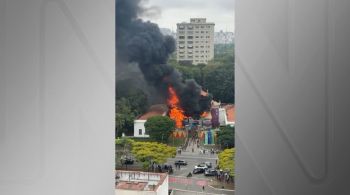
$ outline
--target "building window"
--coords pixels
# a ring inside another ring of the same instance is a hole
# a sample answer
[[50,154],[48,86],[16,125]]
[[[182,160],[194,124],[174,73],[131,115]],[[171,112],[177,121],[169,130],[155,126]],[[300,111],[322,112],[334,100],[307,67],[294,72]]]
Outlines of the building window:
[[142,135],[142,129],[139,129],[139,135]]
[[185,41],[179,41],[179,44],[185,44]]
[[186,38],[190,39],[193,39],[193,36],[189,36]]
[[179,39],[185,39],[185,36],[179,36]]

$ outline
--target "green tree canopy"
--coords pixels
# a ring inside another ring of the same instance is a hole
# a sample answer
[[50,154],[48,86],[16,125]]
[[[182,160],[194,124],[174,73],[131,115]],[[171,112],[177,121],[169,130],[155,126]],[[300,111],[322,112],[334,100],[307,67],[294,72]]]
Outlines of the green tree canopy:
[[225,65],[208,67],[206,70],[204,78],[204,87],[209,90],[209,91],[213,96],[214,100],[223,102],[228,103],[234,103],[235,98],[234,77],[234,65],[232,64],[229,64]]
[[136,159],[144,164],[144,168],[148,168],[151,164],[153,162],[157,163],[158,164],[162,164],[166,162],[168,158],[172,158],[176,156],[176,148],[174,147],[169,146],[165,144],[154,142],[138,142],[134,141],[136,142],[132,142],[132,153]]
[[230,148],[235,147],[235,128],[230,126],[224,126],[226,127],[221,127],[219,132],[218,133],[218,138],[217,136],[218,141],[218,145],[219,144],[224,148]]
[[218,155],[219,161],[219,168],[225,171],[229,171],[229,175],[232,176],[234,176],[235,164],[234,158],[235,154],[235,148],[230,148],[232,149],[226,149]]
[[167,116],[153,116],[155,117],[151,117],[146,121],[145,125],[145,129],[148,135],[149,133],[150,137],[151,138],[160,142],[162,142],[167,141],[167,140],[170,135],[170,134],[175,127],[175,122],[172,120]]
[[146,111],[148,107],[147,95],[140,89],[131,81],[127,79],[128,80],[121,80],[116,83],[116,137],[121,136],[123,132],[127,135],[133,134],[133,122],[135,118]]

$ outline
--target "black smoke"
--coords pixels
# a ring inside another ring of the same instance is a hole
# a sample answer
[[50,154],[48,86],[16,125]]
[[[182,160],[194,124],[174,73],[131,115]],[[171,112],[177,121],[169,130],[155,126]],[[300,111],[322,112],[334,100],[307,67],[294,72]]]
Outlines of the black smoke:
[[116,71],[120,68],[124,68],[128,66],[128,64],[137,63],[147,83],[157,89],[158,93],[166,99],[168,95],[168,86],[173,86],[180,99],[181,106],[187,116],[191,116],[197,118],[204,111],[209,109],[211,98],[210,96],[204,97],[200,95],[201,87],[193,80],[183,80],[180,73],[171,66],[166,64],[170,54],[175,51],[175,42],[173,38],[169,36],[163,36],[157,24],[146,22],[138,18],[138,14],[141,14],[146,10],[140,6],[141,0],[116,0],[116,38],[117,66]]

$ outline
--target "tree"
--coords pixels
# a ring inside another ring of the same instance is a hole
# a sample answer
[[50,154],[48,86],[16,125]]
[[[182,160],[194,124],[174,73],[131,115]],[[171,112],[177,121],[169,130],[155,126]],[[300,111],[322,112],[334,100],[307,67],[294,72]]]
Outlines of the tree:
[[218,141],[218,145],[219,144],[224,148],[230,148],[235,147],[235,128],[230,126],[224,126],[226,127],[221,127],[219,132],[218,133],[217,137]]
[[133,80],[125,79],[126,80],[121,80],[116,83],[116,113],[115,117],[116,123],[116,135],[117,137],[122,135],[124,132],[126,135],[133,134],[133,123],[135,118],[146,111],[148,107],[148,103],[147,96],[142,90],[137,87]]
[[132,142],[132,149],[131,151],[135,158],[139,161],[143,163],[144,169],[149,168],[150,166],[153,162],[157,164],[162,164],[166,162],[168,158],[172,158],[176,156],[176,148],[174,147],[169,146],[165,144],[154,142]]
[[175,126],[175,122],[172,120],[167,116],[153,116],[155,117],[151,117],[146,121],[145,126],[146,133],[150,135],[150,138],[155,140],[161,142],[167,141],[169,136],[170,136],[171,131],[174,130]]
[[122,133],[127,133],[130,128],[131,130],[133,126],[133,122],[136,116],[134,112],[132,110],[129,100],[125,98],[121,98],[121,99],[116,101],[116,116],[115,114],[116,120],[116,136],[121,136]]
[[205,74],[204,79],[204,87],[209,90],[209,91],[213,96],[214,100],[223,102],[228,103],[234,103],[235,99],[234,77],[234,65],[232,64],[227,64],[229,65],[214,66],[208,67]]
[[223,152],[219,153],[218,157],[219,161],[219,168],[225,171],[229,171],[229,175],[233,177],[235,174],[234,175],[235,163],[234,159],[235,153],[235,148],[230,148],[232,149],[225,149]]

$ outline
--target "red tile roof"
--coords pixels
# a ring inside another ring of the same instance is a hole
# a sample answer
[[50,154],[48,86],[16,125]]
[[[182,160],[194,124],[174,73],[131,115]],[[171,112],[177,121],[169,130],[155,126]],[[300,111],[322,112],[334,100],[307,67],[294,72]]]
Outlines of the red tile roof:
[[231,104],[224,106],[225,110],[226,110],[227,120],[230,122],[235,122],[235,105]]
[[168,111],[168,107],[166,105],[162,104],[156,104],[158,105],[153,105],[149,108],[148,112],[142,115],[137,119],[140,120],[146,120],[151,117],[155,116],[159,116],[166,115],[166,114]]

